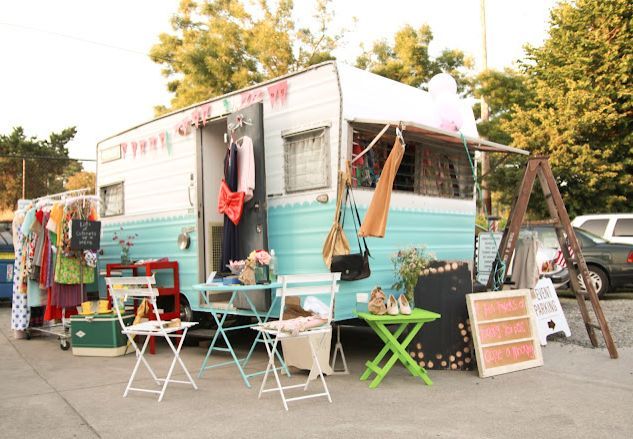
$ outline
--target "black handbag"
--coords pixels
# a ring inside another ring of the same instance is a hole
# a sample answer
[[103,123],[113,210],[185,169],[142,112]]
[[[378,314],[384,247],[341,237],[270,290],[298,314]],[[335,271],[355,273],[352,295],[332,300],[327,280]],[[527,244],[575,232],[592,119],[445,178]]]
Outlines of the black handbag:
[[[361,246],[360,240],[358,236],[357,220],[359,228],[361,224],[360,218],[353,194],[348,186],[346,193],[347,200],[351,200],[351,207],[353,211],[352,218],[359,247],[359,253],[344,255],[333,255],[330,267],[331,272],[341,272],[341,280],[351,281],[364,279],[370,276],[371,272],[368,259],[370,255],[364,236],[363,238],[364,252]],[[344,226],[346,208],[343,213],[342,226]]]

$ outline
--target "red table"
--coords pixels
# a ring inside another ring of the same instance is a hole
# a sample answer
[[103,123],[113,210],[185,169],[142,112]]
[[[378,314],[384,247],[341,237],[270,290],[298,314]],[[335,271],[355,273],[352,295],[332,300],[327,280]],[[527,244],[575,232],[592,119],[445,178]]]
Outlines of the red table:
[[[126,264],[116,263],[106,264],[106,276],[110,277],[113,271],[131,270],[133,276],[151,276],[161,270],[171,270],[173,282],[171,287],[158,286],[160,305],[164,311],[159,314],[161,319],[166,321],[180,317],[180,295],[179,274],[178,261],[160,260]],[[153,336],[150,341],[150,353],[155,355],[155,341]],[[148,318],[155,319],[153,311]],[[169,308],[164,305],[170,305]]]

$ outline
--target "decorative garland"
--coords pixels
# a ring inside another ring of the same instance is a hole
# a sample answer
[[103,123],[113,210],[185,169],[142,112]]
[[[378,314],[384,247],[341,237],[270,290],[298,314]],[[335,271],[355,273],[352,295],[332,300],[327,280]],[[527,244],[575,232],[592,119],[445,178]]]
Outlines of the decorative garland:
[[[262,88],[246,91],[238,95],[223,99],[218,115],[233,112],[259,102],[263,102],[267,94],[271,107],[283,106],[287,103],[288,87],[287,79],[267,86],[266,91]],[[122,159],[128,158],[128,152],[131,152],[131,158],[135,159],[147,155],[148,151],[157,152],[159,143],[161,150],[167,149],[168,155],[172,155],[170,136],[170,130],[163,130],[157,133],[133,141],[120,143]],[[172,127],[171,132],[175,135],[185,137],[191,134],[192,126],[196,127],[205,126],[212,115],[212,103],[205,103],[193,108],[176,124]]]

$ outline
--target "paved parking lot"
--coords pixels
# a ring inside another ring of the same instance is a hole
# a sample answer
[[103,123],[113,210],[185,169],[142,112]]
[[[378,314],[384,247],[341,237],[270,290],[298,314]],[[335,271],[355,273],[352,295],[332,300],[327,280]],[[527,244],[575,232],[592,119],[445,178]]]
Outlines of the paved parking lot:
[[[396,366],[377,390],[369,390],[366,383],[358,381],[365,361],[373,357],[380,346],[375,336],[365,328],[343,328],[343,340],[352,374],[328,377],[333,400],[331,405],[324,398],[295,402],[286,413],[278,397],[270,393],[258,401],[256,390],[244,386],[235,368],[229,367],[213,370],[197,381],[199,390],[176,385],[169,388],[161,404],[151,395],[136,393],[122,399],[122,393],[134,361],[133,356],[112,358],[78,357],[60,350],[57,342],[49,337],[15,341],[9,331],[10,309],[0,307],[0,437],[57,438],[146,438],[302,437],[355,438],[381,437],[505,438],[509,437],[608,438],[633,437],[633,348],[620,348],[620,360],[611,360],[605,350],[551,342],[544,350],[545,367],[480,380],[475,372],[429,371],[435,385],[427,387],[409,375],[404,368]],[[190,370],[197,372],[206,348],[193,346],[184,348],[183,358]],[[170,360],[167,347],[159,345],[158,354],[152,358],[163,372]],[[262,348],[251,363],[254,368],[264,368],[265,356]],[[238,345],[246,349],[250,333],[244,332]],[[305,377],[299,373],[291,379],[297,381]]]

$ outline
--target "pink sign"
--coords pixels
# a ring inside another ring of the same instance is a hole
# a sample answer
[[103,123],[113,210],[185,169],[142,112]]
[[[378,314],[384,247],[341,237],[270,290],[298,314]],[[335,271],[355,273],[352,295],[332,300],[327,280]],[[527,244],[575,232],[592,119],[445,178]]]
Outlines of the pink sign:
[[486,347],[482,348],[484,364],[488,368],[497,367],[536,359],[533,341],[530,340],[522,342],[498,346]]
[[524,297],[504,297],[500,298],[476,301],[475,305],[476,315],[479,321],[491,320],[512,317],[525,316],[528,312]]
[[523,318],[521,319],[490,323],[483,323],[478,325],[479,337],[482,344],[494,343],[514,340],[526,338],[530,338],[532,336],[530,326],[529,318]]

